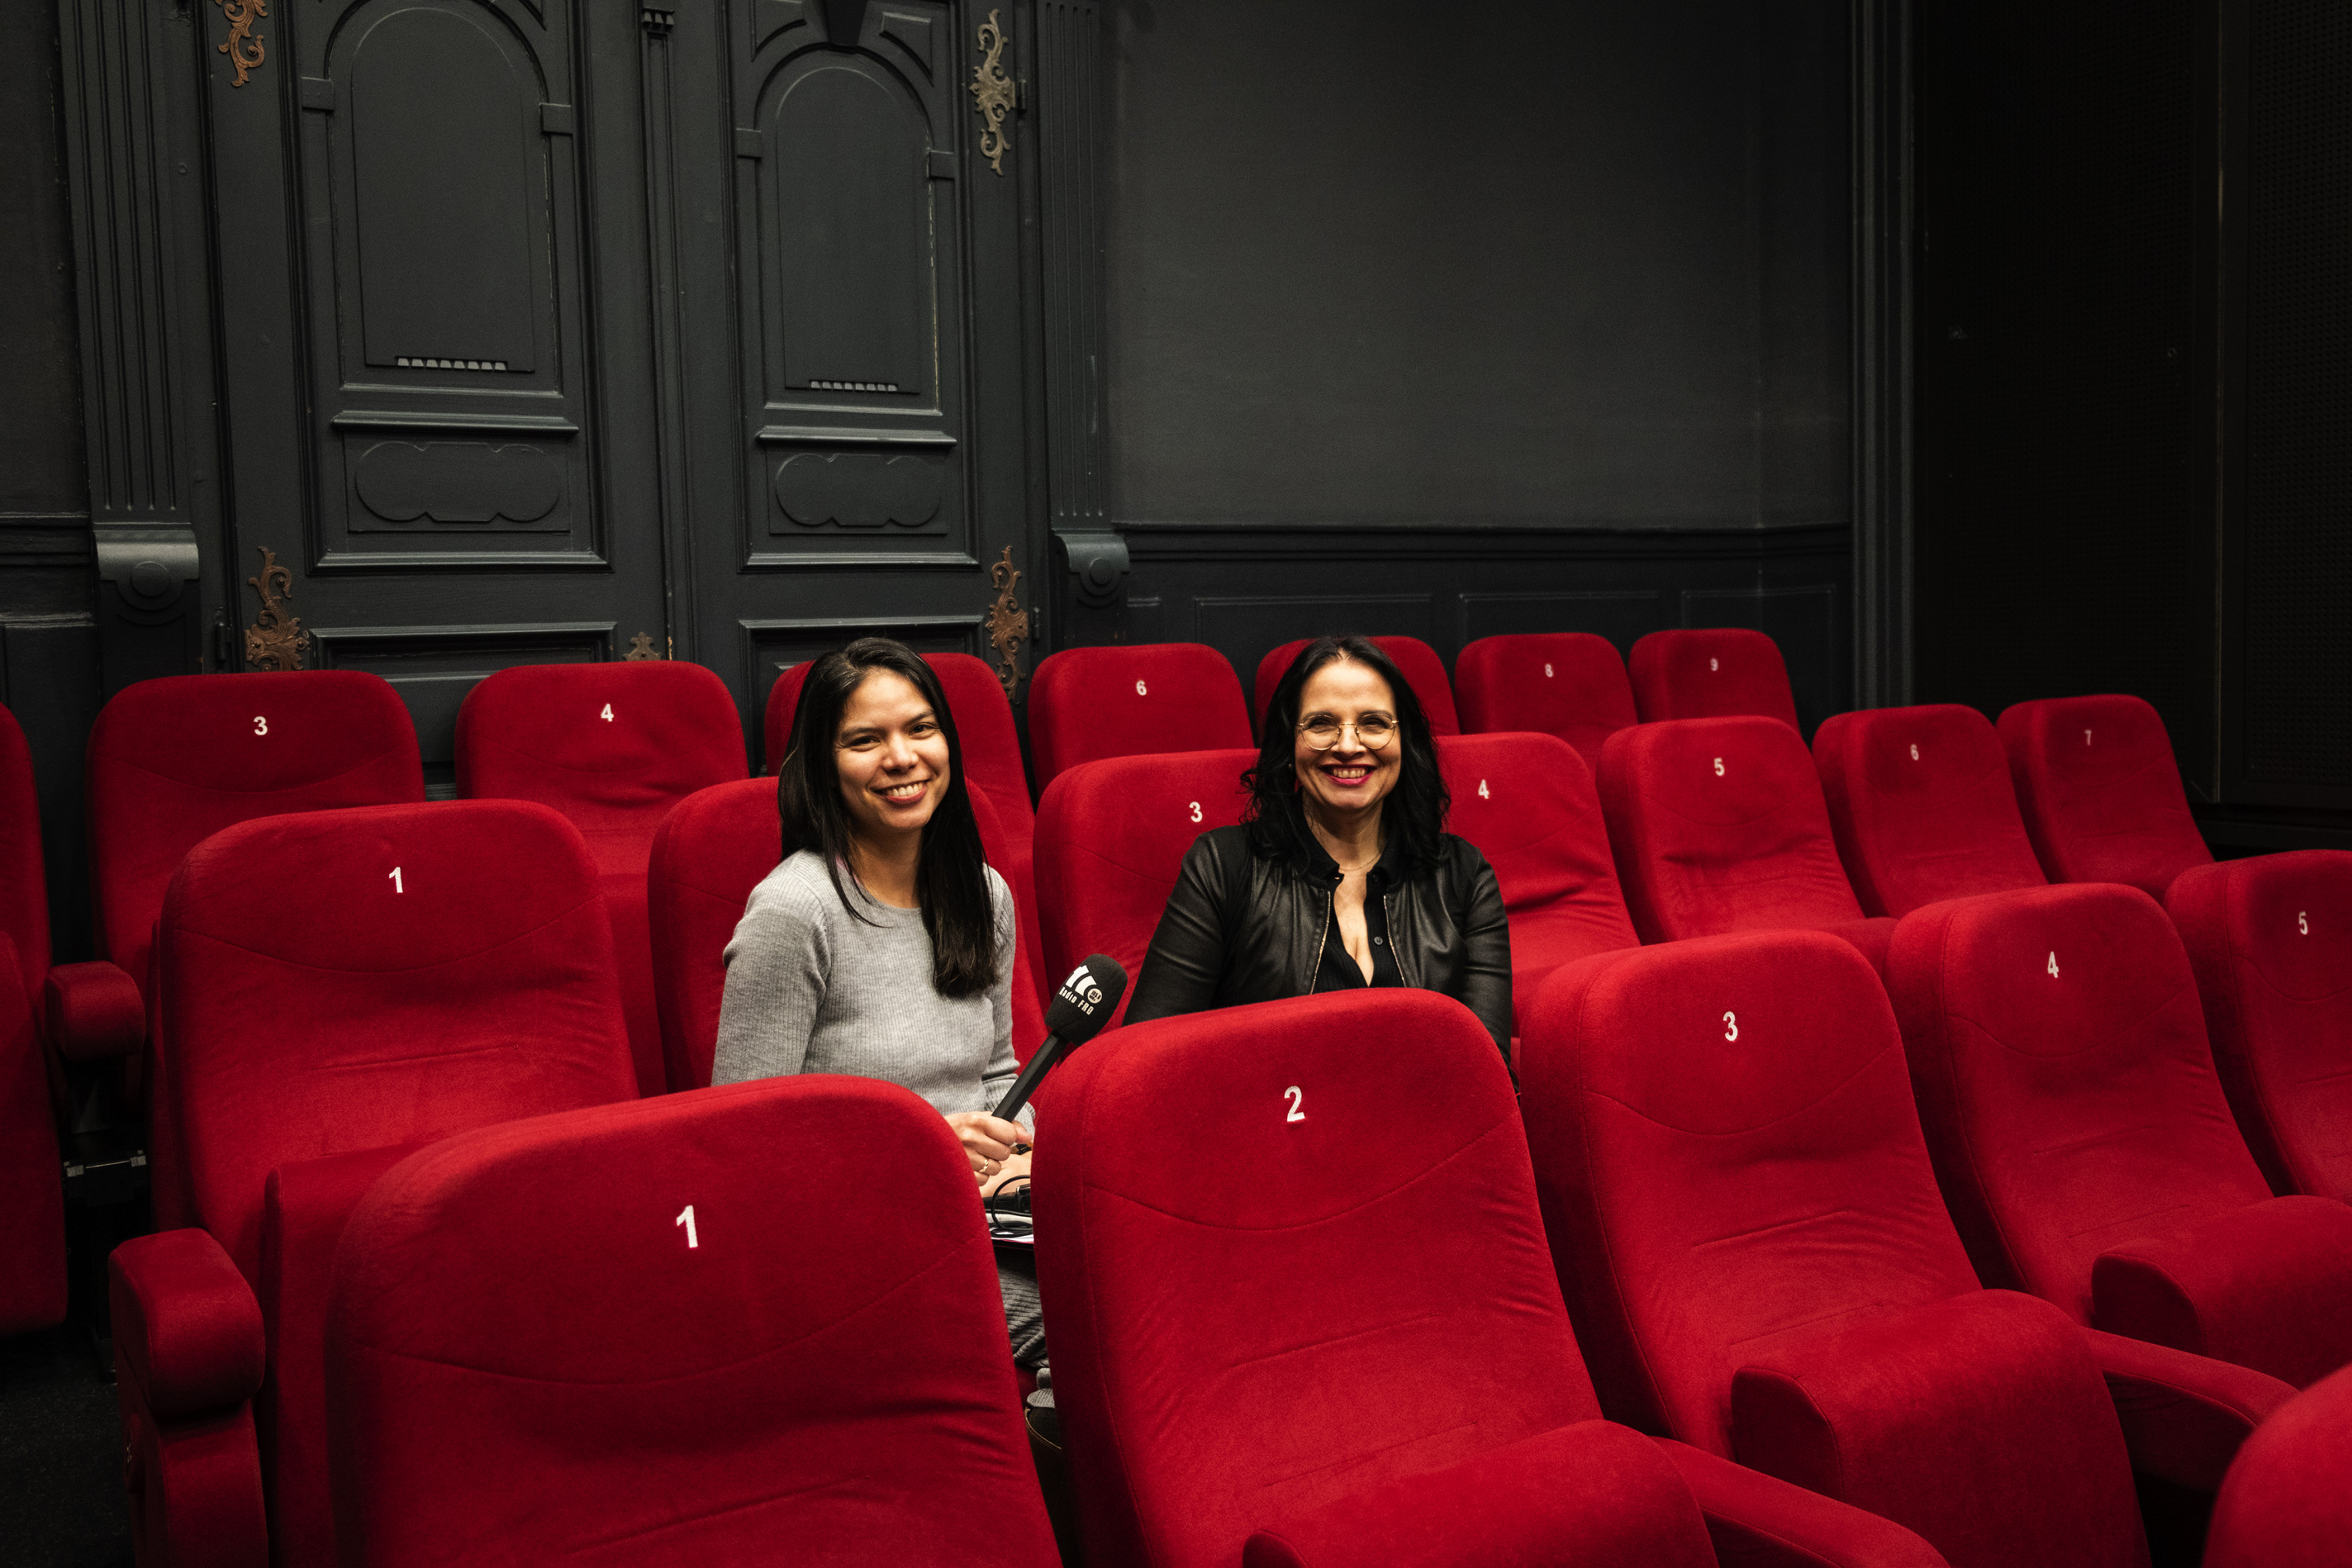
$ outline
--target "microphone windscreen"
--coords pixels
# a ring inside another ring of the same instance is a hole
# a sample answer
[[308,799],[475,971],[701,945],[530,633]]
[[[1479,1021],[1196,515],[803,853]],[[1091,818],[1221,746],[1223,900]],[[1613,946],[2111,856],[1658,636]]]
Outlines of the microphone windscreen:
[[1097,953],[1081,964],[1058,986],[1046,1009],[1045,1021],[1047,1032],[1073,1047],[1092,1038],[1104,1026],[1117,1008],[1129,982],[1124,968],[1109,956]]

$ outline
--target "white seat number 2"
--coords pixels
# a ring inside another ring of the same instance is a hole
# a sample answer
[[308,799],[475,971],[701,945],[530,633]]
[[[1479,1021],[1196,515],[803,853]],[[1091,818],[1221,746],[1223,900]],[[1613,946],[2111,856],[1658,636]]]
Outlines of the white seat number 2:
[[1303,1097],[1300,1087],[1293,1085],[1283,1091],[1290,1102],[1290,1108],[1285,1119],[1286,1122],[1304,1121],[1305,1118],[1301,1105]]

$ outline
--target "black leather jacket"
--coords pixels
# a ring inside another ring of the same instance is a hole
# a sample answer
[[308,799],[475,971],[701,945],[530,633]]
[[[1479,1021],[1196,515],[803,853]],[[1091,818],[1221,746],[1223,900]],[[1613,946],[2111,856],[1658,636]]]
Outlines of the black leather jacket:
[[[1338,940],[1331,921],[1338,867],[1327,855],[1307,877],[1254,857],[1244,827],[1235,826],[1204,832],[1191,847],[1140,971],[1126,1017],[1131,1023],[1225,1006],[1311,994],[1324,942]],[[1386,893],[1386,915],[1391,947],[1403,984],[1451,995],[1471,1008],[1507,1058],[1512,1013],[1509,939],[1505,910],[1495,872],[1474,845],[1446,834],[1437,860]]]

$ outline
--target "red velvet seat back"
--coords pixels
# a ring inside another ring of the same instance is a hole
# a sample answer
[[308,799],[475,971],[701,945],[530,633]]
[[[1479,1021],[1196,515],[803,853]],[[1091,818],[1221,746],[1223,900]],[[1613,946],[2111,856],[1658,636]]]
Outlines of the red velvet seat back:
[[391,685],[372,673],[327,671],[172,677],[136,683],[117,693],[100,712],[88,742],[87,770],[92,888],[103,954],[145,987],[153,929],[173,875],[190,848],[222,828],[266,816],[424,800],[424,781],[414,722]]
[[1591,767],[1597,767],[1607,736],[1639,721],[1622,657],[1608,639],[1588,632],[1487,637],[1465,646],[1454,663],[1454,684],[1460,718],[1465,732],[1534,731],[1554,735],[1573,746]]
[[1630,914],[1643,941],[1652,942],[1756,929],[1824,928],[1859,921],[1864,914],[1840,863],[1813,761],[1792,725],[1752,716],[1647,723],[1616,733],[1605,746],[1599,788]]
[[1794,728],[1800,724],[1785,665],[1776,643],[1763,632],[1744,628],[1696,628],[1656,631],[1637,639],[1628,658],[1628,673],[1637,708],[1643,722],[1738,715],[1758,715],[1777,719]]
[[1840,855],[1863,909],[1872,916],[1901,916],[1931,901],[2042,884],[2046,880],[2025,833],[2000,742],[1990,723],[1976,710],[1957,704],[1851,711],[1826,719],[1813,736],[1812,750]]
[[[1034,810],[1011,707],[995,672],[981,659],[963,653],[931,653],[923,656],[938,677],[954,719],[971,784],[987,793],[1007,831],[1025,843],[1033,830]],[[765,772],[774,774],[787,745],[798,700],[809,666],[807,661],[786,669],[771,689],[765,714]]]
[[[781,847],[775,781],[756,778],[711,787],[690,796],[671,812],[655,838],[648,875],[648,895],[656,986],[660,1006],[667,1085],[672,1091],[709,1086],[725,980],[724,952],[753,889],[776,866]],[[1043,1011],[1034,973],[1034,918],[1020,910],[1012,995],[1013,1045],[1024,1057],[1044,1039]],[[1003,835],[984,795],[972,792],[985,851],[998,869]]]
[[2249,1148],[2274,1190],[2352,1201],[2352,853],[2305,849],[2193,868],[2174,880],[2164,899],[2196,974],[2215,1067]]
[[1902,921],[1890,952],[1886,979],[1901,1024],[1923,1122],[1955,1221],[1986,1281],[2025,1289],[2089,1322],[2093,1261],[2112,1247],[2261,1202],[2271,1196],[2231,1116],[2207,1045],[2198,991],[2178,936],[2153,900],[2133,888],[2095,884],[2036,889],[1930,906]]
[[1238,678],[1223,655],[1202,644],[1175,644],[1076,647],[1053,654],[1037,665],[1028,693],[1028,735],[1040,790],[1073,765],[1103,758],[1248,747],[1253,729]]
[[1566,742],[1548,734],[1496,733],[1440,738],[1437,752],[1452,801],[1448,829],[1477,847],[1495,868],[1509,920],[1515,996],[1555,966],[1597,952],[1637,944],[1620,889],[1597,795],[1585,762]]
[[[968,1558],[1040,1568],[1057,1561],[1023,1431],[989,1244],[969,1170],[940,1117],[907,1090],[868,1079],[810,1075],[512,1123],[441,1143],[397,1166],[352,1216],[336,1264],[330,1354],[335,1469],[347,1558],[391,1568],[465,1561],[945,1563]],[[857,1150],[857,1159],[806,1163],[787,1152],[816,1142]]]
[[37,1006],[49,968],[51,950],[37,795],[30,755],[20,727],[5,706],[0,706],[0,934],[12,943],[25,995]]
[[1605,955],[1563,970],[1520,1005],[1522,1104],[1559,1268],[1602,1400],[1612,1415],[1729,1457],[1731,1379],[1737,1368],[1780,1342],[1979,1288],[1938,1194],[1918,1124],[1895,1020],[1875,975],[1850,945],[1819,932],[1752,932]]
[[2024,701],[2003,711],[1998,723],[2028,837],[2051,881],[2129,883],[2160,899],[2173,877],[2212,858],[2189,812],[2177,763],[2161,719],[2146,701],[2123,694]]
[[[1133,997],[1146,954],[1188,851],[1200,834],[1238,823],[1246,800],[1239,777],[1257,761],[1255,751],[1234,750],[1105,760],[1075,767],[1054,780],[1040,804],[1036,872],[1047,984],[1055,983],[1093,952],[1117,959],[1130,977],[1126,997]],[[1113,1022],[1125,1017],[1125,997]]]
[[468,693],[457,718],[456,756],[458,793],[464,797],[533,800],[562,813],[579,828],[597,866],[614,932],[623,997],[643,1093],[659,1093],[666,1084],[646,925],[646,874],[653,835],[676,804],[698,790],[745,777],[748,771],[740,715],[723,680],[698,664],[666,660],[513,667],[487,677]]
[[[1452,735],[1463,732],[1445,665],[1435,650],[1421,639],[1401,636],[1384,636],[1369,638],[1395,664],[1412,688],[1435,735]],[[1251,709],[1254,726],[1262,726],[1267,707],[1283,677],[1310,639],[1298,639],[1270,651],[1260,661],[1255,678]]]
[[59,1159],[41,1046],[29,994],[24,985],[11,938],[0,930],[0,1337],[45,1328],[64,1320],[67,1305],[66,1245]]
[[637,1090],[597,876],[577,829],[550,808],[526,802],[482,801],[378,807],[265,818],[225,830],[193,849],[172,881],[157,932],[166,1067],[158,1114],[184,1171],[158,1168],[156,1184],[187,1192],[198,1224],[219,1241],[259,1297],[268,1337],[270,1373],[257,1405],[275,1561],[290,1565],[330,1561],[321,1341],[328,1271],[344,1215],[401,1150],[496,1121],[633,1098]]
[[2232,1464],[2215,1503],[2203,1561],[2204,1568],[2336,1568],[2344,1562],[2347,1540],[2352,1540],[2352,1489],[2345,1481],[2352,1473],[2352,1369],[2318,1383],[2271,1416],[2246,1442]]
[[[1300,998],[1154,1021],[1076,1053],[1057,1069],[1052,1149],[1037,1163],[1038,1264],[1061,1410],[1090,1552],[1098,1561],[1232,1564],[1251,1529],[1598,1414],[1552,1271],[1510,1079],[1485,1032],[1461,1005],[1429,992],[1405,991]],[[1410,1152],[1385,1154],[1401,1107],[1414,1123]],[[1215,1157],[1192,1153],[1202,1127],[1217,1129]]]

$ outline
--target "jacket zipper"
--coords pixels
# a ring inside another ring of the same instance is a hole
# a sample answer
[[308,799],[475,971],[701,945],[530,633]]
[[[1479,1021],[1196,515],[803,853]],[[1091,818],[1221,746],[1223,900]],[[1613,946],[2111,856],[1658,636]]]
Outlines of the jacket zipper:
[[1306,994],[1313,994],[1319,981],[1320,959],[1327,944],[1331,925],[1335,917],[1336,891],[1327,898],[1326,920],[1318,933],[1318,942],[1314,960],[1310,967]]

